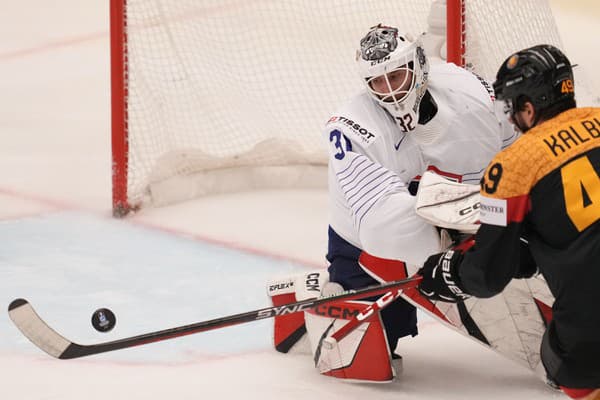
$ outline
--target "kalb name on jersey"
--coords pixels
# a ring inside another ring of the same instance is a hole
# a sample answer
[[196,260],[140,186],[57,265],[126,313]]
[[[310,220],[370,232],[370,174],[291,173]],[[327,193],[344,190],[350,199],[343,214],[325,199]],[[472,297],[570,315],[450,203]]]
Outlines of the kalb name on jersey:
[[360,140],[366,144],[370,144],[374,139],[375,135],[354,121],[342,116],[332,116],[327,123],[327,125],[334,124],[334,123],[341,124],[351,129],[351,130]]
[[566,152],[573,147],[579,146],[590,140],[600,138],[600,120],[593,118],[593,119],[580,121],[580,125],[576,126],[568,125],[566,129],[562,129],[557,132],[552,132],[542,139],[547,148],[548,152],[553,156],[556,157]]

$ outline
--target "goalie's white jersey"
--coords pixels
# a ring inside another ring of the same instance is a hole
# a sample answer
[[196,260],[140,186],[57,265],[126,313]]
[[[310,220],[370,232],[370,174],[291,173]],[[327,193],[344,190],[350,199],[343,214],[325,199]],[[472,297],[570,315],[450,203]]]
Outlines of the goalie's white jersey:
[[358,95],[334,114],[326,124],[325,137],[329,144],[329,176],[330,226],[340,236],[358,248],[379,257],[403,260],[412,265],[419,265],[430,255],[439,251],[439,236],[435,228],[416,215],[414,210],[415,198],[408,192],[408,184],[429,169],[462,182],[477,184],[492,157],[515,140],[517,135],[495,103],[490,85],[469,72],[450,64],[431,65],[428,89],[437,106],[437,112],[432,120],[408,133],[402,133],[390,115],[366,93]]

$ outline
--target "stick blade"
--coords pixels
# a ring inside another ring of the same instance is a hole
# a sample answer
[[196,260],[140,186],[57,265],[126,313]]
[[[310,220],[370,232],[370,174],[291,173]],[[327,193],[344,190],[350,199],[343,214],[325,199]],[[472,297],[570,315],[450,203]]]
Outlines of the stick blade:
[[15,325],[22,333],[26,337],[36,346],[48,354],[56,358],[62,358],[61,356],[72,343],[59,334],[47,325],[39,316],[27,300],[19,298],[12,301],[8,307],[9,316]]

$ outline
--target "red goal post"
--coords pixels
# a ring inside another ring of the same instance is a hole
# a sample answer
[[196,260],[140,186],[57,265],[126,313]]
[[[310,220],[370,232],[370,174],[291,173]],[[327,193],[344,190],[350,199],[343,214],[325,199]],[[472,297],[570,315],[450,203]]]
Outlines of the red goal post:
[[414,35],[425,32],[426,51],[432,60],[448,60],[472,69],[491,80],[501,61],[513,51],[542,42],[562,46],[547,0],[505,0],[501,2],[474,0],[352,0],[334,1],[294,0],[285,2],[273,0],[110,0],[111,60],[113,214],[119,217],[141,207],[162,205],[209,194],[272,187],[325,187],[326,154],[320,131],[335,106],[362,88],[353,64],[357,43],[368,28],[380,22],[396,26]]

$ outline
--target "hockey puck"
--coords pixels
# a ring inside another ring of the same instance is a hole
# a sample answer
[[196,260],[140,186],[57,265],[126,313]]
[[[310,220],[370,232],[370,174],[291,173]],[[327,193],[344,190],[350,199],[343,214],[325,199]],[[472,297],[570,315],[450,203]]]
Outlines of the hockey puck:
[[107,332],[113,329],[116,324],[116,318],[114,313],[109,309],[105,308],[101,308],[93,312],[91,320],[93,326],[97,331],[102,332]]

